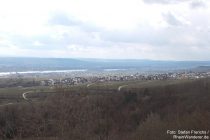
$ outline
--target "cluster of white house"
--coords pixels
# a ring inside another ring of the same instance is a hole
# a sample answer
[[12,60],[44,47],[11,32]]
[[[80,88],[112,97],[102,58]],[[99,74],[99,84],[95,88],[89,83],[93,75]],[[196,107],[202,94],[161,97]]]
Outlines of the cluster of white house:
[[210,77],[210,72],[169,72],[171,73],[153,74],[140,74],[138,73],[130,75],[112,76],[99,76],[81,77],[75,77],[59,79],[50,79],[41,81],[40,84],[43,86],[48,86],[61,85],[59,84],[66,85],[75,85],[89,83],[96,83],[114,81],[121,81],[140,80],[163,80],[172,79],[176,80],[181,79],[195,79],[207,77]]

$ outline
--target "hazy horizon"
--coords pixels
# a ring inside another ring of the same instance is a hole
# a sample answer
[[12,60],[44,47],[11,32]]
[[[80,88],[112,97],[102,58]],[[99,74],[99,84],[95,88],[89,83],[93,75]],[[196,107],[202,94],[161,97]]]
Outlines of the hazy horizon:
[[74,57],[76,58],[70,57],[38,57],[22,56],[0,56],[0,58],[15,58],[19,59],[18,58],[22,59],[26,58],[25,59],[29,58],[36,59],[66,59],[81,60],[109,60],[109,61],[113,60],[117,60],[121,61],[125,60],[144,61],[166,61],[171,62],[169,61],[174,62],[192,62],[207,61],[207,62],[209,61],[210,63],[210,59],[204,60],[192,60],[194,59],[190,60],[169,60],[153,59],[147,59],[135,58],[137,59],[133,58],[95,58],[97,57],[90,58],[86,58]]

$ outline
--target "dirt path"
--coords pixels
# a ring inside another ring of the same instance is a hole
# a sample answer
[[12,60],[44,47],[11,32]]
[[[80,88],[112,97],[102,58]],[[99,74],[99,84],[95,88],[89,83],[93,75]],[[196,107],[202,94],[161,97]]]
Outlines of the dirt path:
[[121,89],[129,85],[123,85],[118,87],[118,91],[121,91]]
[[26,94],[28,94],[32,92],[33,91],[26,91],[28,92],[24,92],[22,95],[23,99],[28,101],[29,100],[26,96]]
[[[25,96],[33,91],[29,91],[22,93],[22,95],[23,99],[29,101],[31,99],[29,99]],[[16,103],[11,103],[13,102],[9,103],[8,103],[0,105],[0,107],[2,107],[14,104]]]
[[94,83],[90,83],[92,84],[87,84],[87,88],[90,87],[90,86],[96,84]]

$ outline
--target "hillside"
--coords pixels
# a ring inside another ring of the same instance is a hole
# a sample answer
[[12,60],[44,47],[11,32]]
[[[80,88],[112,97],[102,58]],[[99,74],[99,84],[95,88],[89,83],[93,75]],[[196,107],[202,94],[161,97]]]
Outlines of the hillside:
[[196,72],[209,72],[210,70],[210,66],[201,66],[197,67],[193,69],[192,70]]
[[12,58],[6,57],[4,58],[0,58],[0,71],[2,72],[6,72],[23,71],[42,70],[57,70],[74,69],[79,69],[87,67],[88,63],[85,63],[82,61],[74,59],[55,58]]
[[80,86],[72,88],[67,88],[57,87],[56,92],[59,93],[47,97],[44,101],[24,103],[3,107],[0,108],[0,138],[4,139],[29,140],[85,140],[143,140],[171,140],[173,136],[165,134],[167,130],[210,130],[210,79],[200,79],[198,80],[170,81],[156,81],[144,83],[143,86],[138,86],[138,83],[132,86],[130,85],[119,92],[117,89],[113,89],[114,85],[104,85],[105,87],[97,85],[89,89],[84,86]]

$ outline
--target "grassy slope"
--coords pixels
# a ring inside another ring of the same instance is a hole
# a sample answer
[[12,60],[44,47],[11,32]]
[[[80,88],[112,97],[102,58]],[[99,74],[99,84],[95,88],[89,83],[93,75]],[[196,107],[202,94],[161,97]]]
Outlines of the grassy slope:
[[24,100],[22,96],[23,93],[28,91],[32,91],[34,92],[27,96],[30,97],[35,97],[35,95],[39,95],[41,93],[51,92],[54,90],[47,87],[38,86],[34,87],[24,87],[26,88],[20,87],[14,87],[0,88],[0,105],[2,105],[8,103],[20,103]]

